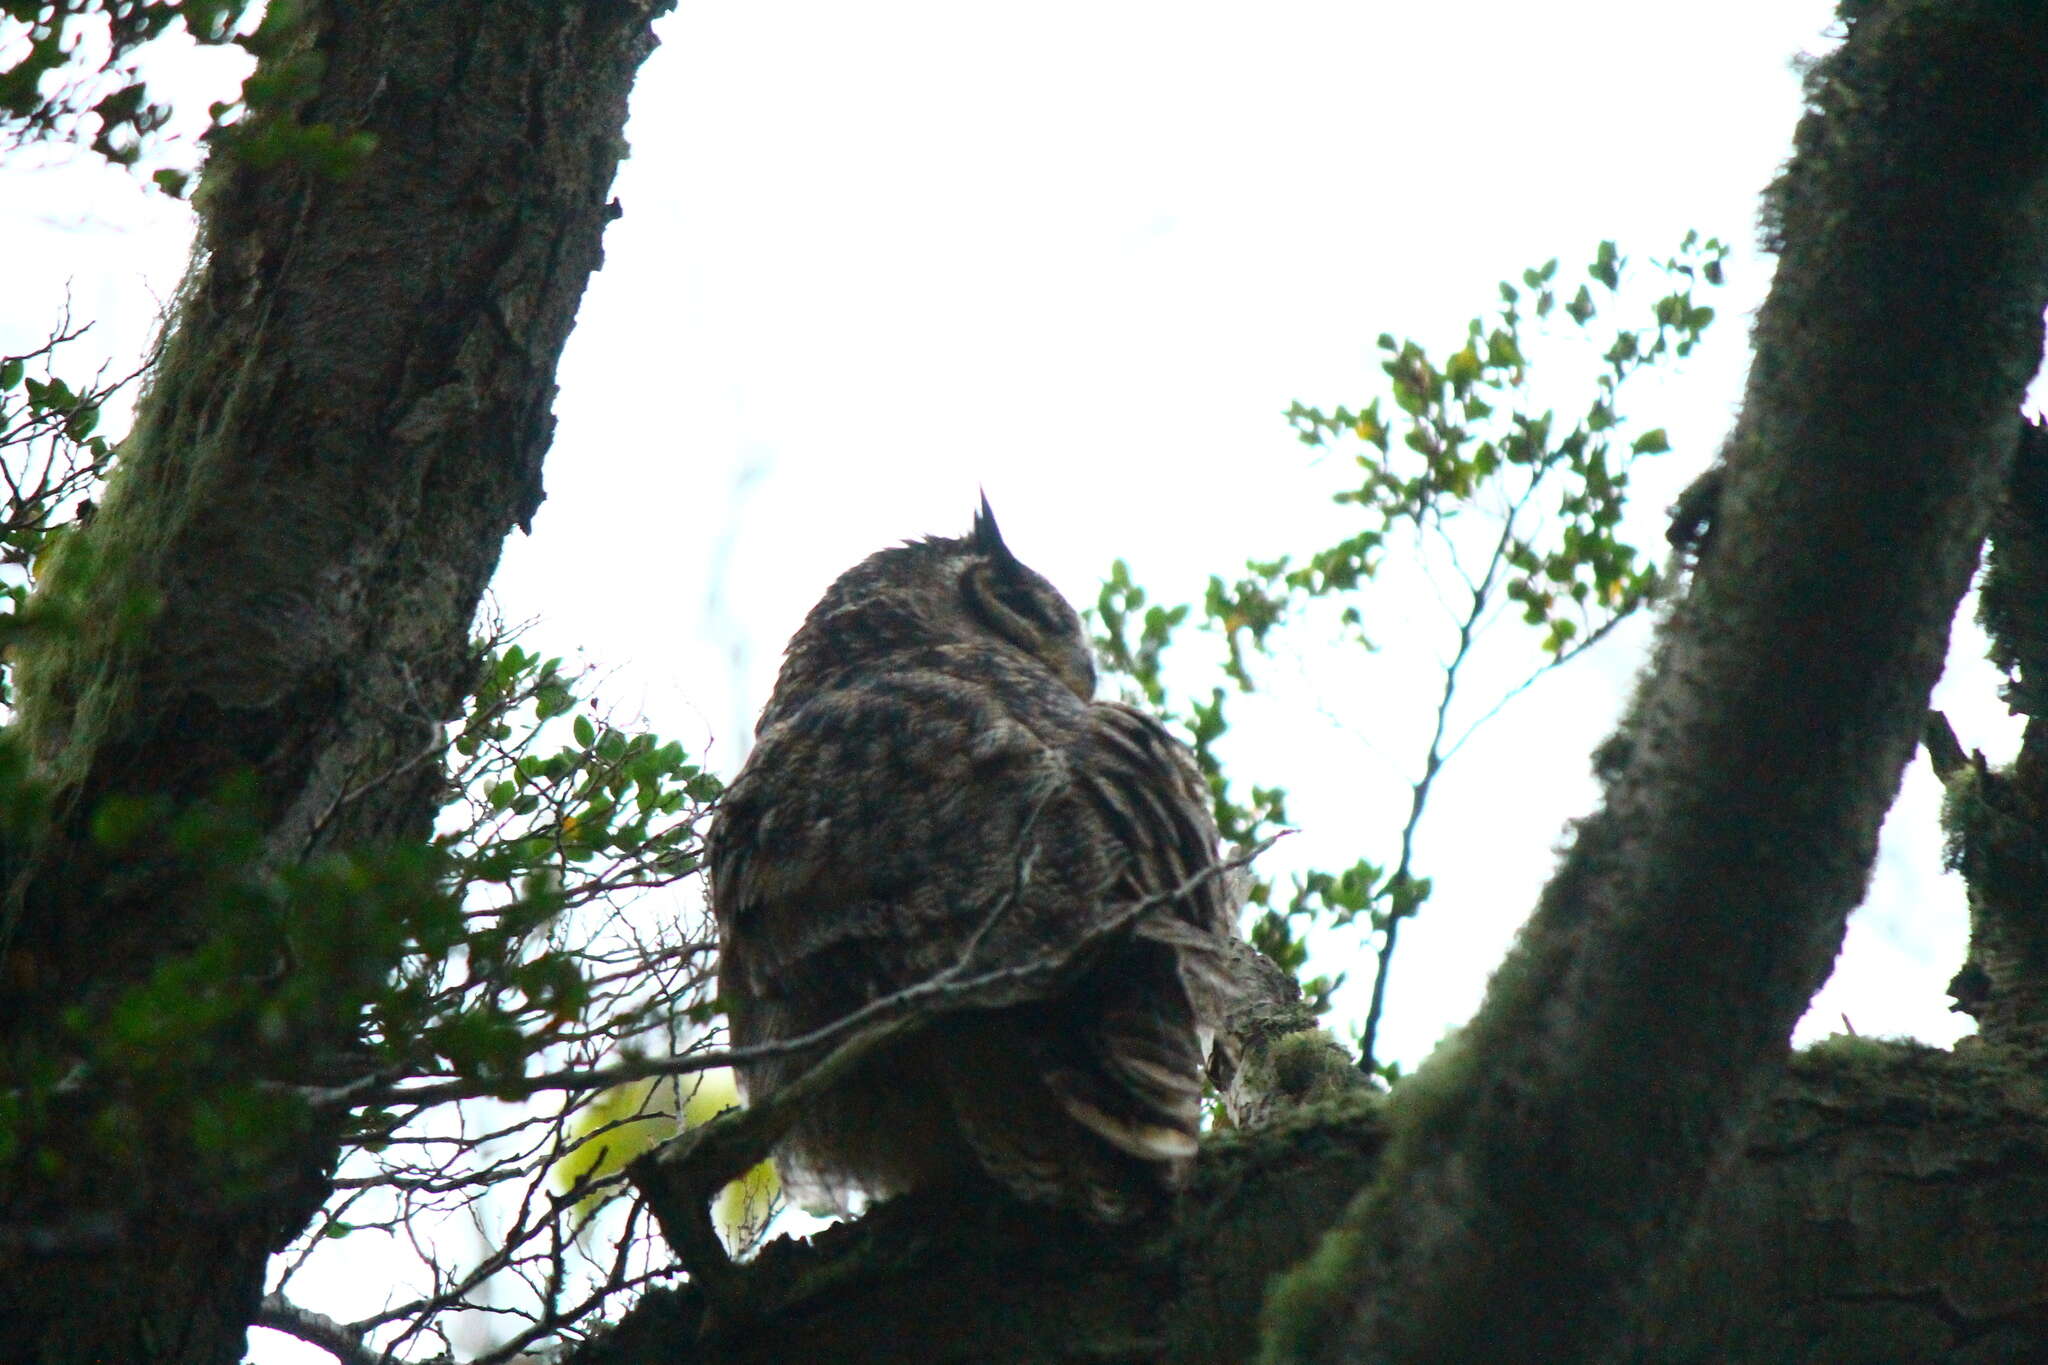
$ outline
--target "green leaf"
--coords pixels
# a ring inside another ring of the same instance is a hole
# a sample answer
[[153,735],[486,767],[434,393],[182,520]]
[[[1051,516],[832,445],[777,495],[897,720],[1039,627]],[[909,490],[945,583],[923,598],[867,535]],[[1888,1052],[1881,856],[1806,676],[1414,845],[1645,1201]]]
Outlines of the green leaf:
[[1618,279],[1620,259],[1615,243],[1609,240],[1600,243],[1595,259],[1588,271],[1590,276],[1611,290],[1618,289]]
[[1642,434],[1632,443],[1632,452],[1639,454],[1657,454],[1666,452],[1671,448],[1664,428],[1657,428]]
[[1413,416],[1419,416],[1428,404],[1424,391],[1414,383],[1402,377],[1396,377],[1393,386],[1394,397],[1397,405],[1404,411]]
[[1488,348],[1487,363],[1497,368],[1518,367],[1526,365],[1526,360],[1513,335],[1505,331],[1497,330],[1488,337]]
[[596,741],[596,729],[587,716],[578,715],[573,722],[573,731],[577,743],[587,749]]

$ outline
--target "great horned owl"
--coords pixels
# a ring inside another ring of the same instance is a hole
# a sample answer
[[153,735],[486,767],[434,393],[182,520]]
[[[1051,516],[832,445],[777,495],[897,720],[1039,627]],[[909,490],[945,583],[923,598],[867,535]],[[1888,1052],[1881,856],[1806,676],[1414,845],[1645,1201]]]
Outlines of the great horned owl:
[[[879,551],[838,578],[797,631],[757,728],[758,744],[725,797],[709,836],[712,901],[722,938],[721,989],[736,1046],[793,1038],[836,1021],[872,1000],[935,977],[963,960],[999,967],[1074,944],[1145,897],[1160,903],[1085,959],[1082,973],[1050,999],[950,1013],[885,1053],[805,1112],[780,1152],[785,1173],[804,1191],[842,1203],[852,1189],[878,1195],[992,1177],[1019,1195],[1112,1221],[1138,1215],[1184,1176],[1195,1150],[1207,1049],[1219,1007],[1202,959],[1233,927],[1205,789],[1189,753],[1153,719],[1124,705],[1094,702],[1095,670],[1079,617],[1054,588],[1007,549],[985,499],[967,537],[926,539]],[[773,1093],[817,1059],[812,1055],[757,1061],[740,1072],[749,1095]]]

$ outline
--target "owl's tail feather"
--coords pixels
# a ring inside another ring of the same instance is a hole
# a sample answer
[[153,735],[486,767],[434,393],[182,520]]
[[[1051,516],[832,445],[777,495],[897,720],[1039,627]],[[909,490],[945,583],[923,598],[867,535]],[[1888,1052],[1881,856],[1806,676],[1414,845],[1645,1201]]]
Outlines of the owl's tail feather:
[[1046,1082],[1047,1066],[1041,1045],[1053,1026],[1037,1006],[1022,1010],[963,1016],[946,1024],[953,1045],[934,1053],[956,1114],[960,1134],[978,1159],[978,1167],[1023,1199],[1074,1209],[1099,1222],[1128,1223],[1156,1206],[1162,1189],[1173,1182],[1159,1179],[1162,1168],[1155,1157],[1134,1158],[1112,1144],[1087,1138],[1064,1102]]
[[1178,1107],[1165,1113],[1154,1107],[1134,1102],[1130,1091],[1102,1084],[1102,1078],[1078,1071],[1063,1069],[1046,1073],[1044,1078],[1068,1116],[1119,1150],[1147,1162],[1174,1162],[1194,1157],[1198,1147],[1195,1129],[1199,1116],[1199,1090],[1185,1116]]
[[1195,1155],[1200,1122],[1204,1060],[1194,1016],[1172,947],[1140,940],[1127,956],[1079,987],[1070,1006],[1086,1014],[1075,1034],[1082,1045],[1047,1059],[1040,1074],[1070,1118],[1124,1153],[1148,1162],[1181,1163]]
[[1199,989],[1179,934],[1155,938],[1142,927],[1114,954],[1051,999],[1007,1009],[963,1012],[939,1023],[947,1044],[933,1053],[964,1138],[985,1171],[1026,1199],[1070,1207],[1102,1222],[1121,1223],[1140,1216],[1186,1180],[1197,1154],[1205,1060]]

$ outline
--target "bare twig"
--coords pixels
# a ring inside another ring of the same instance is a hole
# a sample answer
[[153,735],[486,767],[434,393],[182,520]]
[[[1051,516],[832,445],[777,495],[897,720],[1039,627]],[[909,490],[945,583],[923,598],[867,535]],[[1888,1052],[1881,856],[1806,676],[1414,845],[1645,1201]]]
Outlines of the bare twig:
[[965,976],[960,965],[866,1005],[839,1020],[794,1038],[744,1047],[709,1049],[679,1057],[635,1059],[605,1067],[573,1067],[526,1077],[488,1079],[461,1078],[422,1085],[395,1084],[381,1072],[336,1088],[290,1088],[314,1108],[331,1110],[375,1103],[427,1105],[472,1098],[516,1099],[547,1090],[599,1090],[644,1079],[680,1075],[813,1051],[867,1026],[916,1013],[1009,1003],[1042,988],[1073,966],[1087,951],[1149,912],[1186,894],[1209,878],[1244,865],[1292,831],[1284,831],[1253,846],[1249,852],[1207,868],[1180,886],[1130,903],[1064,947],[1015,964]]
[[359,1332],[327,1316],[298,1306],[277,1293],[270,1293],[261,1300],[253,1325],[281,1332],[326,1351],[345,1365],[383,1365],[383,1354],[365,1345]]
[[[1534,490],[1534,484],[1505,519],[1481,581],[1471,589],[1470,608],[1458,623],[1457,645],[1452,658],[1443,665],[1443,681],[1422,774],[1411,786],[1411,808],[1402,832],[1398,865],[1385,884],[1390,887],[1405,887],[1412,874],[1415,840],[1433,785],[1448,756],[1443,752],[1443,743],[1461,669],[1475,643],[1477,628],[1491,602],[1493,585],[1504,563],[1515,532],[1514,513]],[[1403,914],[1397,908],[1387,916],[1378,951],[1373,988],[1361,1037],[1358,1069],[1368,1074],[1374,1073],[1377,1034],[1384,1009],[1386,990]]]

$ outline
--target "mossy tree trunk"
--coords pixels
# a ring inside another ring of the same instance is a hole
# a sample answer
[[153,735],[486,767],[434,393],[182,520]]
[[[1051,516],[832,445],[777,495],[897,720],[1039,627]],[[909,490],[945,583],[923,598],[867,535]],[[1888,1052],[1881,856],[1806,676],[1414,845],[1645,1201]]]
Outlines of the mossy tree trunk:
[[[486,5],[394,2],[311,4],[263,60],[273,90],[202,183],[200,251],[116,478],[91,527],[67,548],[55,577],[77,626],[23,660],[19,732],[56,793],[46,821],[9,845],[8,995],[0,1037],[16,1085],[63,1010],[105,1001],[208,933],[182,885],[110,855],[94,824],[122,796],[207,801],[229,780],[252,781],[264,861],[273,866],[428,834],[437,800],[440,724],[458,712],[471,671],[470,625],[507,533],[539,506],[557,360],[600,251],[631,81],[648,51],[656,0],[514,0]],[[0,1359],[219,1362],[239,1360],[268,1257],[319,1207],[338,1148],[333,1128],[309,1123],[230,1192],[211,1182],[189,1132],[148,1133],[148,1161],[114,1173],[82,1159],[33,1174],[13,1166],[0,1187]],[[52,1121],[88,1127],[120,1115],[93,1095],[60,1096]],[[291,1039],[301,1052],[349,1040]]]

